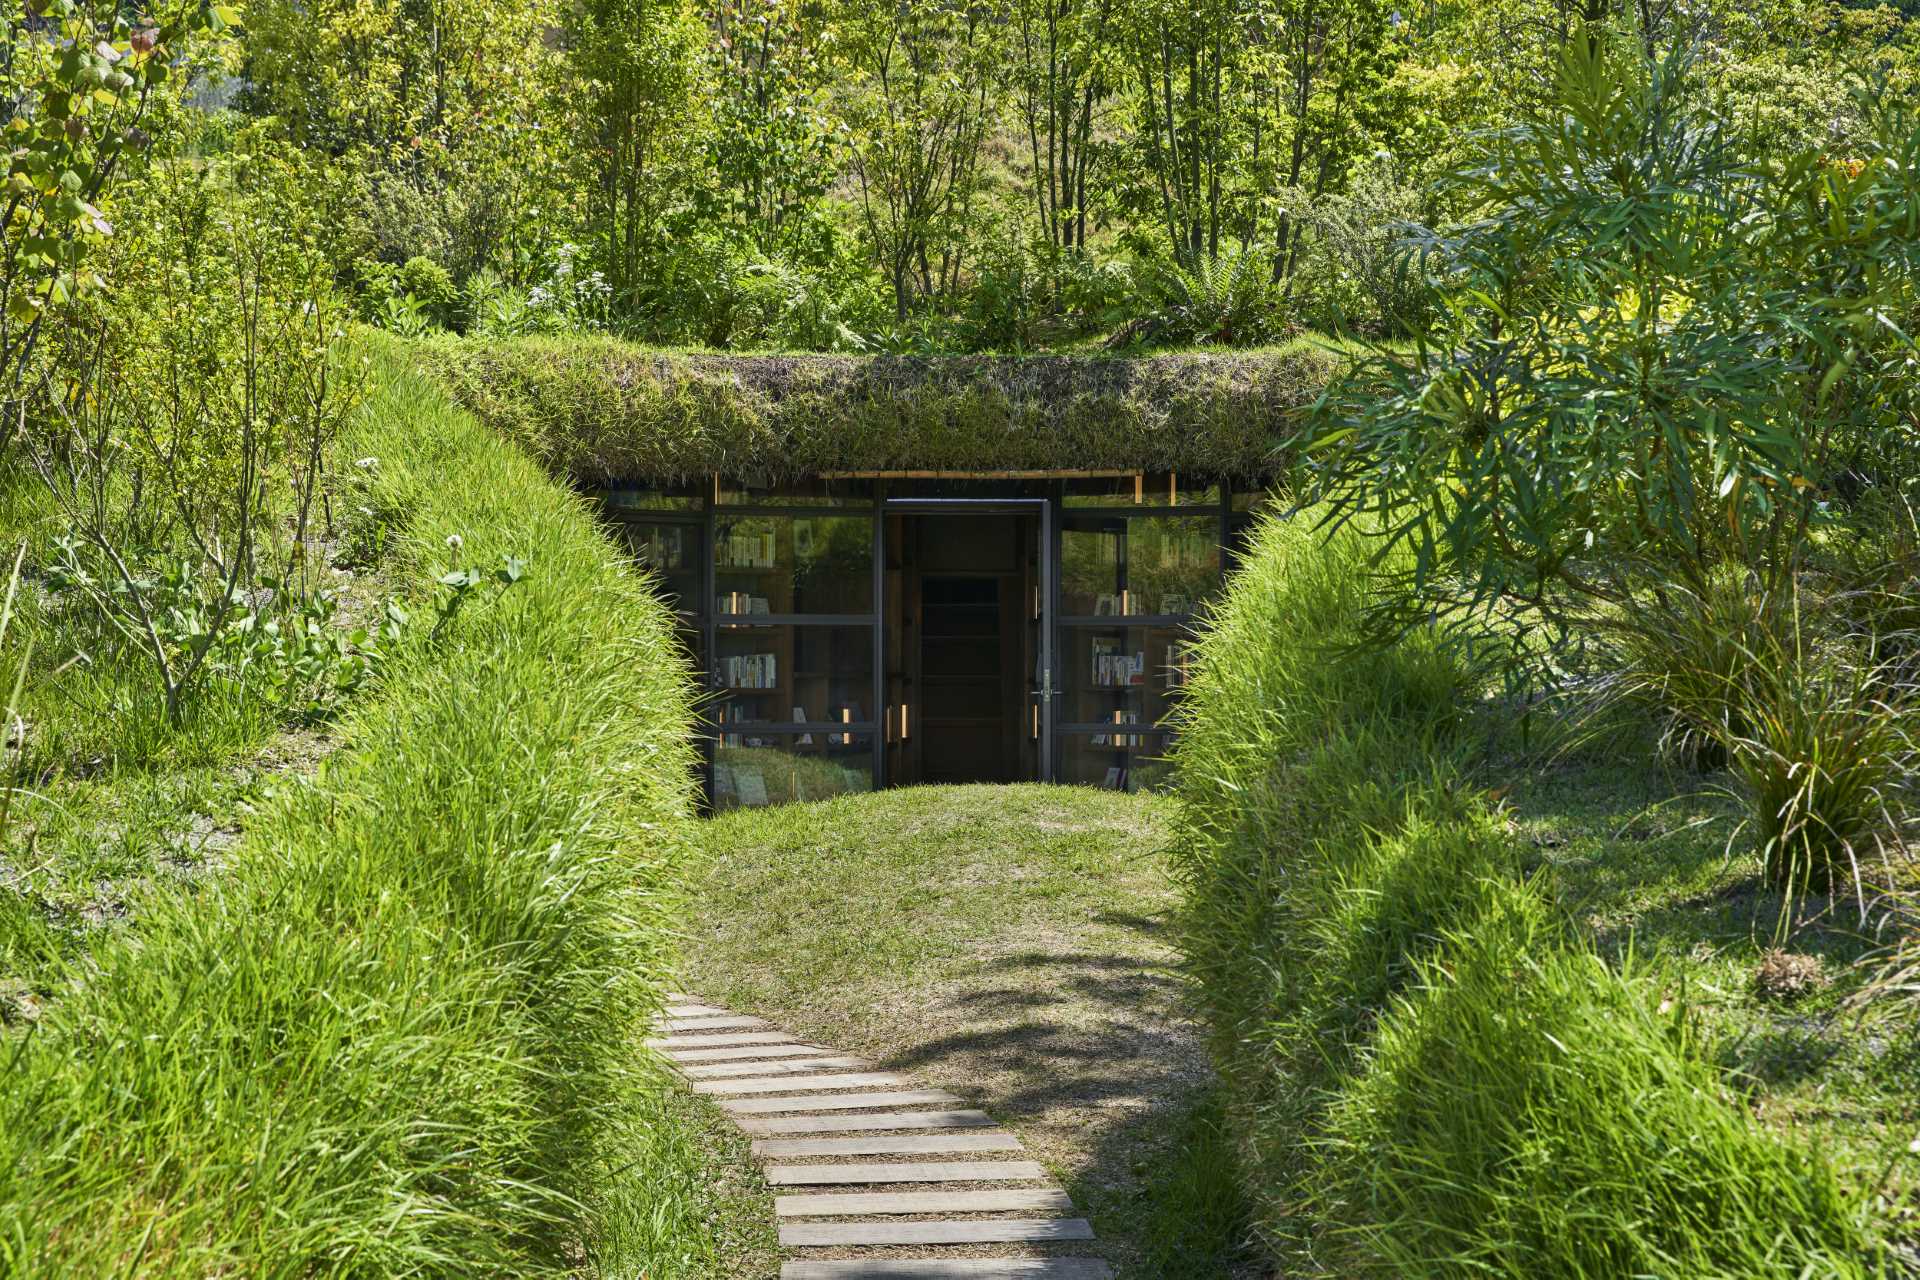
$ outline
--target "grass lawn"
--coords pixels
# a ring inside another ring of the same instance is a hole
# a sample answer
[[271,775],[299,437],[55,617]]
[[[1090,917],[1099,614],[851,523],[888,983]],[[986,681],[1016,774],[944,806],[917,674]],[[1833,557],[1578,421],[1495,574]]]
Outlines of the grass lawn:
[[[1077,788],[1024,785],[910,788],[807,805],[729,813],[703,826],[709,857],[689,915],[683,986],[710,999],[962,1095],[1013,1129],[1094,1222],[1101,1252],[1124,1278],[1237,1275],[1240,1220],[1215,1121],[1211,1071],[1186,1018],[1163,924],[1174,895],[1161,861],[1169,807],[1164,799]],[[771,1276],[772,1261],[755,1254],[735,1275]]]
[[1920,1163],[1908,1148],[1920,1131],[1920,1027],[1910,1001],[1855,999],[1877,971],[1876,957],[1914,922],[1880,900],[1863,912],[1853,898],[1788,903],[1766,886],[1726,778],[1665,770],[1643,752],[1589,753],[1535,772],[1512,791],[1515,832],[1551,871],[1565,905],[1610,960],[1657,973],[1669,999],[1688,1008],[1718,1062],[1763,1124],[1815,1141],[1853,1185],[1884,1196],[1893,1216],[1920,1227]]

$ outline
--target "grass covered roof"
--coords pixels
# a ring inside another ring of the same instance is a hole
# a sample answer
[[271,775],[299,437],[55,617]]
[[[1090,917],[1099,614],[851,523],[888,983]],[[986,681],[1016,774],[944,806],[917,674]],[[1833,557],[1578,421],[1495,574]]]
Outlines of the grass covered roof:
[[588,482],[630,479],[673,481],[714,474],[779,481],[832,471],[1170,470],[1216,478],[1257,478],[1277,471],[1274,452],[1333,372],[1335,356],[1309,343],[1265,352],[1148,356],[872,356],[685,353],[638,347],[607,338],[435,342],[422,355],[471,411],[558,470]]

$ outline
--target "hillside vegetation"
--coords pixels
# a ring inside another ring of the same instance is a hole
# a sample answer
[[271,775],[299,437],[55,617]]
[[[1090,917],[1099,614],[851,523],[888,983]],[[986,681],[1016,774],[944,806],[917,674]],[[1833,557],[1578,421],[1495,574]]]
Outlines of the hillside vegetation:
[[[139,902],[136,928],[103,937],[59,973],[39,1021],[5,1036],[8,1084],[0,1103],[0,1271],[39,1275],[570,1274],[584,1249],[624,1251],[627,1263],[698,1256],[701,1218],[690,1179],[676,1185],[670,1135],[647,1136],[636,1026],[659,999],[683,860],[676,826],[689,805],[688,685],[663,612],[570,496],[440,397],[396,351],[377,347],[372,398],[343,443],[365,462],[355,499],[393,542],[418,624],[383,660],[376,689],[347,713],[338,750],[315,775],[267,798],[222,868],[195,888],[159,886]],[[518,581],[478,592],[441,627],[423,621],[447,604],[446,572],[511,559]]]
[[[1281,1258],[1353,1276],[1868,1276],[1885,1274],[1912,1227],[1912,1121],[1920,1061],[1909,1012],[1888,1001],[1863,1015],[1837,1012],[1872,972],[1847,966],[1871,946],[1841,917],[1799,927],[1793,946],[1826,954],[1838,987],[1787,1015],[1757,979],[1784,899],[1759,887],[1760,854],[1741,850],[1724,805],[1632,788],[1633,770],[1524,753],[1453,652],[1425,634],[1385,647],[1362,644],[1375,550],[1359,528],[1324,537],[1311,512],[1266,523],[1209,632],[1177,756],[1180,802],[1175,866],[1185,891],[1178,935],[1226,1084],[1241,1170],[1263,1233]],[[1629,735],[1609,749],[1649,751]],[[1655,835],[1635,831],[1653,806]]]

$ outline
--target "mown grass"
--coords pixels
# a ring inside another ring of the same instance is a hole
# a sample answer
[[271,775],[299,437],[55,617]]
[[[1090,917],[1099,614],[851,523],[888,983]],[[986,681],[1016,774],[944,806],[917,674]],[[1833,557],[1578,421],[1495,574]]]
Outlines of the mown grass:
[[682,1149],[633,1139],[659,1132],[659,1090],[634,1037],[667,972],[689,782],[687,682],[665,616],[573,498],[455,408],[392,347],[375,347],[377,392],[342,451],[376,458],[361,499],[384,518],[418,610],[428,617],[451,534],[464,539],[459,562],[489,567],[510,554],[528,565],[519,585],[473,603],[433,642],[422,625],[388,662],[380,688],[339,727],[343,747],[308,781],[267,797],[223,867],[194,893],[160,886],[142,902],[136,936],[110,935],[61,975],[61,992],[38,1021],[0,1043],[8,1080],[0,1100],[0,1272],[43,1275],[540,1275],[605,1264],[612,1273],[697,1274],[704,1223]]
[[[1702,863],[1697,836],[1717,819],[1671,791],[1639,811],[1673,837],[1621,858],[1632,801],[1614,795],[1615,828],[1572,841],[1573,815],[1622,779],[1505,752],[1508,737],[1449,653],[1417,633],[1394,647],[1359,647],[1372,548],[1352,529],[1327,540],[1300,519],[1268,522],[1209,633],[1179,750],[1179,939],[1224,1081],[1238,1167],[1269,1249],[1285,1266],[1358,1276],[1863,1276],[1883,1273],[1893,1216],[1879,1181],[1888,1170],[1832,1149],[1832,1126],[1808,1114],[1777,1124],[1763,1080],[1736,1067],[1742,1041],[1695,984],[1722,943],[1694,896],[1722,873]],[[1871,1096],[1883,1157],[1900,1116],[1890,1065]],[[1758,877],[1758,857],[1747,854],[1738,878]],[[1636,948],[1637,929],[1665,935]]]
[[[1168,836],[1166,799],[1090,789],[1022,785],[912,788],[774,809],[732,811],[703,826],[706,861],[689,916],[684,983],[698,994],[959,1093],[1013,1127],[1091,1218],[1101,1240],[1056,1251],[1109,1257],[1121,1276],[1151,1280],[1248,1275],[1246,1202],[1216,1156],[1226,1139],[1197,1036],[1183,1014],[1165,929],[1173,892],[1159,854]],[[742,1279],[774,1274],[741,1263]]]

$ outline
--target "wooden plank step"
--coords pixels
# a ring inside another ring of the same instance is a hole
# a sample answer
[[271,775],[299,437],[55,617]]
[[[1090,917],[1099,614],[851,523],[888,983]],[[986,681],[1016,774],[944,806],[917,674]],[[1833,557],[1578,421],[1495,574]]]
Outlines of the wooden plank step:
[[859,1113],[761,1118],[736,1118],[735,1123],[747,1133],[758,1135],[870,1131],[896,1129],[989,1128],[995,1123],[987,1113],[975,1110],[944,1111]]
[[706,1035],[676,1035],[663,1038],[650,1038],[646,1040],[646,1047],[667,1050],[694,1050],[719,1047],[735,1047],[747,1045],[765,1045],[798,1043],[798,1038],[786,1032],[764,1031],[760,1032],[736,1032]]
[[697,1063],[808,1056],[831,1054],[831,1050],[813,1045],[794,1043],[776,1043],[772,1044],[755,1044],[699,1049],[670,1049],[662,1051],[665,1056],[677,1063]]
[[740,1015],[728,1015],[715,1017],[685,1018],[668,1018],[661,1021],[660,1026],[670,1033],[690,1033],[738,1029],[765,1029],[771,1025],[756,1017]]
[[872,1259],[784,1262],[780,1275],[781,1280],[1113,1280],[1112,1268],[1103,1260],[1082,1258],[1016,1259]]
[[786,1093],[805,1090],[867,1089],[886,1086],[905,1086],[912,1082],[894,1073],[873,1072],[869,1073],[820,1074],[700,1081],[691,1086],[694,1092],[713,1095],[738,1095],[772,1093]]
[[928,1154],[1022,1150],[1019,1140],[1009,1132],[993,1131],[918,1134],[845,1138],[759,1139],[751,1144],[754,1154],[769,1158],[792,1158],[894,1154]]
[[1021,1161],[966,1161],[777,1165],[765,1167],[764,1176],[771,1185],[843,1185],[956,1182],[1010,1181],[1042,1181],[1047,1176],[1038,1162]]
[[797,1075],[826,1069],[841,1068],[854,1069],[872,1066],[868,1060],[854,1057],[818,1057],[799,1060],[732,1062],[681,1065],[679,1069],[689,1080],[707,1080],[770,1075]]
[[875,1246],[1076,1241],[1092,1240],[1095,1236],[1087,1220],[1075,1218],[1046,1219],[987,1219],[940,1221],[812,1223],[784,1224],[779,1227],[779,1243],[787,1247]]
[[729,1112],[761,1114],[783,1112],[860,1109],[931,1104],[962,1103],[963,1099],[941,1090],[887,1092],[817,1094],[770,1098],[730,1098],[721,1100],[720,1105]]
[[664,1016],[668,1018],[692,1018],[722,1016],[728,1016],[730,1011],[722,1008],[694,1003],[676,1003],[668,1004],[664,1011]]
[[1073,1213],[1074,1206],[1066,1192],[1053,1188],[1015,1188],[983,1191],[824,1193],[778,1196],[775,1200],[776,1217],[864,1216],[894,1214],[938,1214],[1025,1211],[1040,1211],[1062,1214]]

